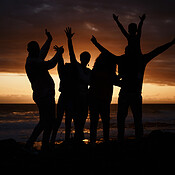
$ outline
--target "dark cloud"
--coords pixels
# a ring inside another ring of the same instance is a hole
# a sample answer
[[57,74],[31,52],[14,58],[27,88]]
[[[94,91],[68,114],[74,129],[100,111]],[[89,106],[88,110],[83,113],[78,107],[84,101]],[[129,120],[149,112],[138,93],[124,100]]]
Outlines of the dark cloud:
[[[142,49],[144,53],[148,52],[160,45],[169,41],[174,37],[175,25],[174,21],[175,17],[174,8],[175,4],[175,0],[142,0],[144,1],[136,0],[102,0],[98,1],[90,0],[58,0],[0,0],[0,18],[1,26],[0,31],[1,35],[0,42],[0,72],[24,72],[25,57],[27,56],[26,47],[27,42],[31,40],[36,40],[43,44],[45,37],[43,32],[46,27],[52,32],[54,39],[53,43],[67,45],[63,29],[67,26],[72,26],[76,34],[75,39],[75,48],[78,53],[85,48],[92,49],[92,53],[97,51],[91,44],[89,40],[93,33],[103,44],[106,47],[113,52],[118,55],[122,54],[125,46],[127,43],[112,18],[112,13],[119,14],[119,18],[125,27],[131,22],[139,23],[139,15],[146,13],[147,17],[144,23],[142,38]],[[175,73],[174,68],[175,64],[174,60],[175,51],[171,48],[148,65],[145,78],[145,82],[150,82],[170,84],[175,84]]]
[[[175,60],[173,55],[164,53],[156,58],[151,62],[148,65],[146,70],[145,81],[146,82],[152,83],[156,83],[164,85],[166,84],[173,85],[174,87],[175,83],[174,77],[175,75],[175,71],[174,66],[175,68]],[[164,56],[166,55],[166,57]],[[166,59],[167,58],[169,59]]]

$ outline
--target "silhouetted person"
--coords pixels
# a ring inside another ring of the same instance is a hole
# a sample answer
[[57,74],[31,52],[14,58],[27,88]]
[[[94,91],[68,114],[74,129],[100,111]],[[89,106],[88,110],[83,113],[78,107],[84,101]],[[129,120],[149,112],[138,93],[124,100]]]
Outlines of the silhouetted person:
[[58,60],[58,67],[57,67],[60,80],[60,86],[59,90],[61,93],[58,100],[57,109],[57,117],[53,131],[51,139],[51,143],[54,144],[56,138],[57,132],[61,124],[64,114],[65,112],[65,140],[66,142],[70,140],[71,126],[72,119],[74,120],[74,124],[75,126],[75,121],[74,117],[76,116],[76,96],[75,92],[77,91],[76,82],[76,72],[73,65],[70,63],[65,63],[64,65],[64,61],[62,57],[61,56]]
[[[74,51],[72,42],[72,38],[74,34],[74,32],[73,34],[70,27],[66,28],[65,32],[68,39],[68,45],[71,64],[72,63],[77,73],[77,78],[76,76],[77,82],[77,89],[74,93],[76,94],[76,115],[75,134],[75,140],[80,141],[81,141],[84,139],[84,135],[83,131],[87,116],[88,116],[88,86],[90,83],[90,75],[91,71],[88,67],[87,69],[87,64],[89,63],[91,55],[90,56],[89,52],[85,51],[80,54],[80,64],[77,60]],[[71,85],[74,86],[74,85],[75,84]]]
[[102,120],[103,126],[103,137],[105,142],[109,142],[109,136],[110,116],[110,105],[112,98],[114,80],[119,86],[119,78],[116,74],[116,65],[119,61],[119,57],[116,56],[112,54],[97,42],[96,38],[93,35],[91,40],[94,45],[98,48],[101,53],[97,58],[94,64],[94,66],[92,70],[90,87],[89,94],[90,98],[89,102],[90,112],[90,142],[95,144],[96,140],[97,132],[97,128],[99,117],[100,114]]
[[50,33],[46,30],[45,32],[47,36],[47,39],[45,43],[40,50],[39,44],[35,41],[28,42],[27,49],[29,53],[27,58],[25,67],[27,75],[31,83],[32,88],[33,92],[33,99],[37,105],[39,110],[40,119],[38,124],[37,125],[34,129],[31,135],[26,144],[26,148],[31,148],[39,135],[40,135],[43,130],[42,146],[42,150],[48,150],[50,135],[52,130],[53,124],[53,122],[55,118],[55,93],[54,82],[49,73],[48,70],[54,68],[58,62],[58,58],[61,56],[64,51],[62,47],[60,49],[56,46],[54,47],[56,51],[55,55],[52,59],[48,61],[44,61],[50,47],[51,41],[52,41],[52,37]]
[[172,40],[172,41],[157,48],[150,52],[146,54],[142,54],[138,56],[134,56],[128,51],[128,47],[126,47],[125,51],[125,55],[123,55],[118,67],[119,74],[122,78],[121,90],[120,91],[118,101],[118,112],[117,116],[118,130],[118,138],[121,142],[122,141],[124,140],[125,118],[127,117],[129,105],[130,107],[134,118],[135,130],[136,139],[140,140],[141,139],[143,135],[142,114],[142,88],[144,73],[147,63],[160,54],[166,50],[175,43],[175,40]]
[[134,54],[138,55],[141,54],[140,43],[141,34],[143,22],[144,21],[146,16],[145,15],[144,13],[142,16],[141,18],[140,16],[140,22],[138,26],[138,27],[137,29],[137,24],[133,23],[130,23],[128,26],[128,32],[124,29],[123,25],[119,22],[118,18],[119,17],[114,14],[113,13],[113,17],[121,31],[128,41],[128,52],[129,50],[130,54]]

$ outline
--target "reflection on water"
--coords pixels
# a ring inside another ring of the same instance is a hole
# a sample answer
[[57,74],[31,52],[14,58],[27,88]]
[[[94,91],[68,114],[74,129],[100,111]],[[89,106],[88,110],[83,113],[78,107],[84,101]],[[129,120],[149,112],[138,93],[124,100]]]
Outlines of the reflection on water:
[[[18,141],[26,141],[38,121],[39,117],[38,111],[36,105],[0,105],[0,139],[14,138]],[[153,130],[157,129],[164,130],[172,132],[175,132],[175,105],[143,105],[143,117],[144,133],[149,134]],[[117,138],[117,105],[111,105],[110,122],[110,138]],[[132,115],[130,111],[126,120],[126,131],[125,136],[134,136],[135,133],[134,128],[134,123]],[[57,135],[57,141],[63,141],[65,134],[65,119],[64,117]],[[85,126],[84,131],[85,138],[85,142],[88,142],[90,133],[90,116],[88,116]],[[98,140],[102,139],[103,135],[103,126],[100,118],[98,125],[98,130],[97,134]],[[75,131],[73,121],[72,124],[71,137],[73,138]],[[43,138],[40,136],[37,141],[39,141]]]

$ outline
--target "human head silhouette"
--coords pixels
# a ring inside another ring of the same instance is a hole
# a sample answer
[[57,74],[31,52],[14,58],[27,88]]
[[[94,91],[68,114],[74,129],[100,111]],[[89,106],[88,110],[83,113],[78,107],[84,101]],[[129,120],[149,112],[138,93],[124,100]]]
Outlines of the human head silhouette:
[[130,35],[135,35],[137,31],[137,24],[135,23],[130,23],[128,26],[128,31]]
[[116,65],[112,63],[114,62],[109,61],[109,56],[105,54],[102,53],[96,58],[93,69],[95,70],[99,70],[103,72],[105,72],[112,73],[112,74],[116,72]]
[[27,46],[27,51],[28,51],[30,56],[33,56],[38,57],[40,52],[40,48],[38,43],[36,41],[32,41],[28,43]]
[[86,67],[90,60],[91,56],[89,52],[85,51],[81,53],[80,56],[81,65],[85,66]]

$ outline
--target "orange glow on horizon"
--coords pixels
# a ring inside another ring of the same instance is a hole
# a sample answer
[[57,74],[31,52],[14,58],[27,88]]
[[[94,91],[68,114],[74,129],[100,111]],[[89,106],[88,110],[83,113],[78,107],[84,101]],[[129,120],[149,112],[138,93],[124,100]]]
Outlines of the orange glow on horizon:
[[[6,73],[0,73],[0,82],[1,80],[0,89],[0,103],[34,103],[32,99],[32,92],[30,83],[26,75],[26,74]],[[171,86],[165,85],[167,86],[161,86],[157,84],[145,83],[143,85],[143,103],[175,103],[175,86]],[[51,75],[54,80],[55,84],[55,94],[56,104],[59,97],[60,93],[58,90],[59,86],[59,79],[58,75],[52,74]],[[118,94],[120,89],[119,87],[114,87],[114,90],[112,103],[117,103]]]

